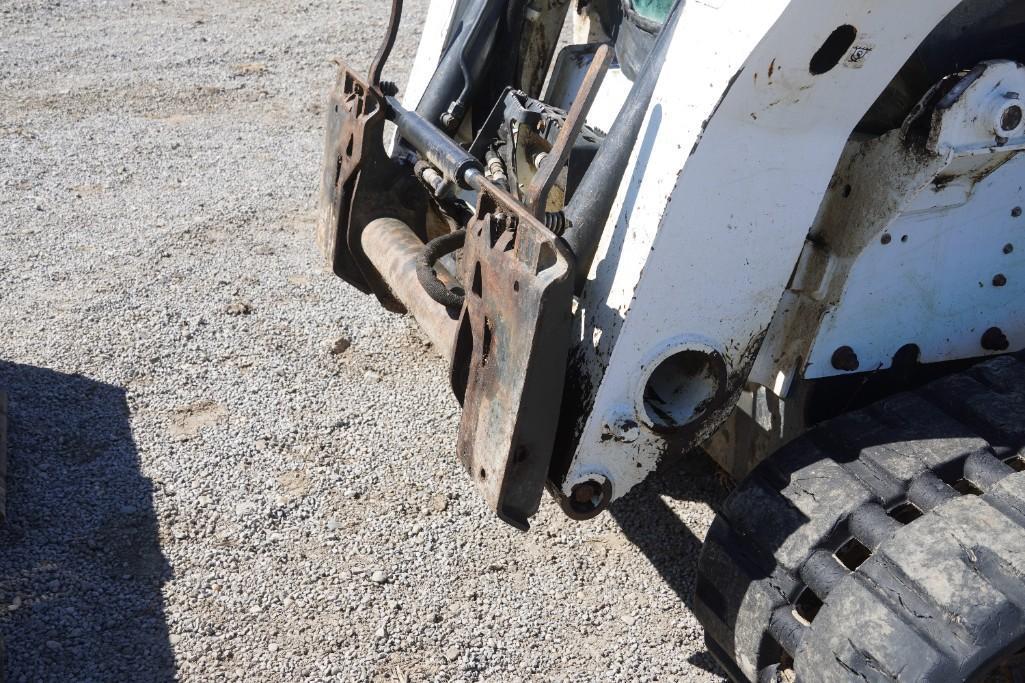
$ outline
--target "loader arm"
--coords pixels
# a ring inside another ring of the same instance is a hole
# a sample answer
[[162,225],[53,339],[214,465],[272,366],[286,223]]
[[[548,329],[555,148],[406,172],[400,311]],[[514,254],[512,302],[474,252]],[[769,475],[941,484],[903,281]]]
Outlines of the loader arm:
[[[464,407],[457,453],[490,505],[504,520],[525,529],[546,485],[572,517],[590,518],[642,481],[662,463],[703,444],[725,423],[753,379],[782,401],[808,370],[809,355],[831,354],[845,331],[829,326],[830,341],[816,342],[826,311],[785,319],[796,276],[809,267],[809,240],[851,141],[895,117],[885,106],[896,83],[904,83],[903,98],[916,103],[928,89],[897,78],[921,57],[922,47],[960,4],[955,0],[821,2],[814,0],[729,1],[626,4],[618,15],[608,2],[578,7],[578,32],[594,42],[565,47],[556,61],[555,40],[569,5],[558,1],[434,0],[404,100],[380,76],[383,58],[369,80],[343,65],[331,102],[321,204],[320,241],[335,272],[391,309],[411,312],[452,366],[453,389]],[[976,345],[957,352],[962,358],[994,351]],[[385,121],[396,127],[390,148],[383,143]],[[1025,344],[1017,335],[999,351]],[[820,361],[809,376],[822,376]]]

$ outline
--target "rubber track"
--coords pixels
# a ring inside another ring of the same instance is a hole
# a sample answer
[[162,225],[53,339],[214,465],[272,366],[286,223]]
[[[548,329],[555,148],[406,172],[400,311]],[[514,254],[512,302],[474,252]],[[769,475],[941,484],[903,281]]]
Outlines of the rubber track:
[[1025,647],[1025,441],[1025,362],[1008,355],[981,363],[971,369],[824,423],[763,462],[727,500],[708,533],[699,563],[694,610],[705,627],[708,647],[736,680],[774,680],[784,671],[802,681],[950,681],[971,679],[1008,654]]

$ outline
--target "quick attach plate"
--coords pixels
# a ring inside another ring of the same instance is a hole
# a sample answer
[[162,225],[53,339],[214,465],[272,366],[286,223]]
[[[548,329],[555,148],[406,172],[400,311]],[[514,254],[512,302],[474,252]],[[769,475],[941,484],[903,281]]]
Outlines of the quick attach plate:
[[463,408],[456,452],[488,502],[502,520],[525,531],[528,518],[537,511],[548,474],[560,408],[570,330],[573,287],[572,255],[559,239],[512,198],[492,184],[484,180],[475,215],[468,226],[461,262],[461,280],[467,289],[452,360],[452,387]]
[[329,98],[316,239],[319,246],[333,272],[364,293],[373,292],[385,307],[395,312],[404,312],[404,307],[395,299],[362,250],[361,230],[374,219],[388,217],[401,219],[422,239],[426,238],[424,227],[427,205],[426,191],[417,180],[410,166],[389,157],[383,145],[386,107],[382,94],[345,66],[341,65],[337,81]]

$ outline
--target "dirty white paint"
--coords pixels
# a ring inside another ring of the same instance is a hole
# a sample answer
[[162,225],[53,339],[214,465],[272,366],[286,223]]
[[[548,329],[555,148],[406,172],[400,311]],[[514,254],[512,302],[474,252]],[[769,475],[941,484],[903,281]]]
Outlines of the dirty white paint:
[[[776,310],[844,146],[857,122],[925,36],[957,4],[956,0],[911,0],[900,3],[872,0],[826,3],[816,0],[768,0],[764,2],[690,2],[685,5],[631,165],[624,178],[580,310],[580,371],[589,373],[597,388],[563,492],[595,473],[613,481],[613,498],[620,497],[655,468],[667,444],[663,436],[642,424],[639,437],[629,443],[609,437],[611,422],[635,410],[652,351],[683,334],[712,340],[723,352],[731,378],[728,394],[743,381],[762,335]],[[811,75],[809,62],[835,28],[847,24],[857,27],[857,38],[835,68],[819,76]],[[693,437],[708,436],[727,411],[709,415]]]
[[588,124],[604,132],[610,129],[617,115],[629,94],[632,83],[618,66],[609,69],[587,114],[586,120]]
[[[921,363],[975,357],[1003,350],[1015,351],[1025,347],[1025,201],[1021,186],[1025,177],[1025,118],[1010,130],[1003,130],[1003,112],[1012,107],[1025,107],[1018,93],[1025,93],[1025,70],[1012,62],[989,63],[985,71],[933,125],[935,131],[929,149],[941,163],[913,157],[912,165],[941,166],[936,176],[926,179],[914,169],[898,163],[876,171],[886,173],[884,182],[893,188],[910,185],[903,179],[913,176],[919,179],[897,202],[884,204],[885,210],[867,211],[867,203],[879,204],[878,198],[851,192],[847,212],[872,214],[878,221],[863,228],[868,237],[866,247],[855,254],[837,254],[832,273],[833,304],[826,308],[803,375],[810,379],[846,373],[830,363],[836,348],[848,345],[858,357],[858,372],[890,367],[894,354],[907,343],[919,347]],[[989,329],[999,329],[1008,347],[983,349],[982,336]],[[845,226],[823,226],[834,231]]]
[[[774,316],[736,412],[702,447],[738,480],[756,464],[805,429],[806,385],[793,381],[888,368],[898,351],[911,361],[915,344],[924,363],[996,353],[982,348],[982,335],[998,327],[1011,352],[1024,346],[1025,257],[1015,240],[1025,234],[1021,212],[1025,157],[1020,152],[1025,121],[1004,131],[1004,111],[1021,103],[1012,95],[1025,89],[1021,68],[1010,62],[983,65],[963,82],[957,75],[944,79],[944,88],[956,82],[973,83],[970,88],[950,87],[957,96],[937,109],[930,93],[899,130],[865,141],[849,141],[784,296]],[[857,371],[833,368],[832,356],[840,346],[850,346],[846,359],[858,358]]]

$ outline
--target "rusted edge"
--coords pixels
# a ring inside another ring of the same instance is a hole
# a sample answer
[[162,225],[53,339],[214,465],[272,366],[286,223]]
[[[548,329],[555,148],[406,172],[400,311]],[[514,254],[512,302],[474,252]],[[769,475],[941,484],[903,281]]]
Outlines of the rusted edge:
[[406,223],[421,240],[425,239],[426,191],[407,165],[388,156],[383,144],[387,105],[380,92],[342,63],[337,81],[330,98],[318,214],[317,241],[334,273],[364,293],[373,293],[387,310],[402,313],[406,310],[394,297],[363,251],[361,237],[363,228],[378,217],[396,218]]
[[535,217],[543,217],[549,192],[560,171],[567,162],[573,144],[579,135],[586,119],[587,114],[597,94],[608,68],[613,52],[608,44],[597,45],[595,53],[577,93],[572,106],[550,152],[543,161],[524,192],[524,204]]
[[573,257],[556,236],[505,192],[483,179],[475,218],[468,227],[462,267],[467,290],[452,357],[451,378],[453,391],[463,407],[456,453],[486,501],[502,520],[523,531],[529,527],[528,520],[537,511],[548,477],[562,396],[571,319]]

